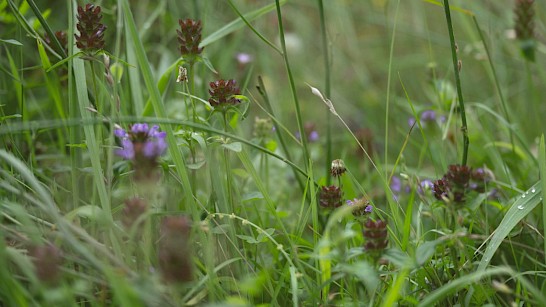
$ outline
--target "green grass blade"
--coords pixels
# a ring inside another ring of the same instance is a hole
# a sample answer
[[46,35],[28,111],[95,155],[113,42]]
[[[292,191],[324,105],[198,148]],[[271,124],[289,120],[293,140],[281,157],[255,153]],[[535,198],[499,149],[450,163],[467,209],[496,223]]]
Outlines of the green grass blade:
[[[218,30],[209,35],[203,39],[200,45],[202,47],[206,46],[232,33],[241,28],[245,25],[245,21],[248,22],[252,21],[269,12],[274,10],[277,6],[273,3],[261,8],[243,15],[244,20],[240,17],[224,26]],[[285,4],[287,0],[281,0],[281,5]]]
[[542,196],[540,199],[542,203],[542,209],[543,227],[544,225],[543,231],[544,247],[545,255],[544,253],[545,259],[546,264],[546,207],[545,203],[546,195],[546,150],[545,145],[544,134],[540,138],[539,153],[539,164],[540,178],[539,182],[542,189]]
[[540,181],[531,187],[531,188],[516,199],[510,208],[506,213],[503,219],[494,232],[478,266],[476,272],[484,271],[490,262],[493,256],[503,241],[517,224],[535,208],[542,200],[542,182]]
[[441,299],[446,297],[450,294],[459,290],[465,287],[470,284],[478,282],[482,279],[486,277],[498,275],[510,275],[514,273],[511,269],[503,267],[498,267],[486,270],[474,272],[469,274],[466,274],[461,277],[450,282],[436,290],[432,292],[422,300],[418,306],[422,307],[429,306],[436,306]]
[[[142,71],[142,75],[150,95],[151,103],[157,116],[161,118],[166,118],[166,112],[158,89],[155,84],[149,62],[146,55],[135,24],[129,4],[127,0],[123,0],[124,22],[132,43],[135,50],[138,66]],[[177,141],[170,125],[162,125],[162,129],[166,132],[167,136],[166,138],[169,145],[169,152],[176,167],[176,171],[180,178],[186,197],[187,206],[193,210],[198,210],[191,192],[192,191],[188,175],[186,170],[184,158],[176,145]],[[196,217],[198,212],[194,211]]]

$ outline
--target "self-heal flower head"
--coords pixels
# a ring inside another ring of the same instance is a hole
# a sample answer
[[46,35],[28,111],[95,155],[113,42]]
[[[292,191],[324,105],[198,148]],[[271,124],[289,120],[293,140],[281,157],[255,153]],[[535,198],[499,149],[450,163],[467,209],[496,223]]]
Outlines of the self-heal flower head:
[[201,21],[199,20],[185,19],[187,20],[179,20],[180,30],[177,29],[178,41],[180,45],[180,49],[181,55],[187,59],[187,60],[192,61],[203,52],[203,47],[198,47],[201,42],[202,34],[201,36],[202,28]]
[[165,141],[166,133],[159,131],[159,127],[155,125],[149,128],[148,124],[142,123],[138,123],[131,126],[128,132],[122,129],[116,129],[114,133],[121,141],[122,148],[115,152],[122,157],[129,160],[141,158],[148,159],[154,159],[164,154],[167,148],[167,145]]
[[107,28],[104,24],[101,23],[102,16],[101,11],[101,7],[92,4],[88,4],[84,7],[78,5],[78,14],[77,16],[78,22],[76,26],[80,34],[79,36],[75,34],[76,44],[78,48],[85,52],[94,52],[104,48],[104,33]]
[[322,186],[320,190],[319,197],[319,203],[322,207],[327,208],[336,208],[342,206],[342,191],[340,187],[333,185],[331,186]]
[[185,216],[170,216],[162,220],[161,225],[161,238],[159,242],[158,255],[159,267],[165,281],[171,283],[181,283],[191,281],[193,277],[192,257],[191,256],[192,253],[190,241],[191,221]]
[[240,103],[242,101],[235,96],[240,95],[240,90],[236,85],[236,81],[232,79],[226,80],[221,79],[213,82],[208,83],[210,86],[209,93],[211,96],[208,101],[214,107],[223,107],[235,105]]
[[136,178],[143,178],[143,176],[149,177],[152,171],[157,165],[158,158],[166,152],[167,144],[165,138],[167,133],[159,131],[159,127],[156,125],[150,127],[145,123],[135,123],[127,131],[123,129],[116,129],[113,134],[120,139],[121,149],[116,150],[116,154],[121,157],[132,162],[136,173]]

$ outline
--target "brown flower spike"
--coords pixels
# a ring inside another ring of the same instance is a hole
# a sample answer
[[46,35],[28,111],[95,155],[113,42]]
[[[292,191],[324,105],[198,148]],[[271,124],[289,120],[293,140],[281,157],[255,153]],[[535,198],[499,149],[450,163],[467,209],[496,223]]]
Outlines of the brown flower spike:
[[336,208],[341,206],[342,204],[342,191],[340,187],[333,185],[331,186],[322,186],[320,192],[319,200],[319,204],[323,207],[328,208]]
[[192,268],[190,244],[189,239],[191,227],[191,222],[186,216],[172,216],[164,219],[161,224],[161,239],[159,243],[159,266],[166,282],[175,283],[187,282],[192,280]]
[[180,51],[182,56],[188,58],[191,62],[196,57],[202,53],[204,47],[198,47],[201,42],[202,34],[201,36],[202,29],[201,20],[196,21],[191,19],[187,19],[185,20],[179,20],[180,30],[177,29],[178,39],[179,44],[180,42]]
[[232,79],[226,81],[221,79],[210,83],[209,93],[211,96],[208,101],[214,107],[222,107],[239,104],[242,101],[234,96],[241,94],[240,93],[240,89],[236,86],[236,81]]
[[535,49],[534,26],[534,14],[535,16],[533,5],[535,0],[516,0],[514,12],[515,16],[515,30],[517,39],[520,41],[520,47],[525,58],[529,61],[533,62],[535,58]]
[[81,6],[78,6],[78,13],[77,17],[78,21],[77,28],[80,33],[80,35],[75,34],[76,44],[78,48],[85,52],[94,52],[104,48],[104,31],[108,28],[100,22],[102,18],[101,7],[90,4],[86,4],[85,8]]

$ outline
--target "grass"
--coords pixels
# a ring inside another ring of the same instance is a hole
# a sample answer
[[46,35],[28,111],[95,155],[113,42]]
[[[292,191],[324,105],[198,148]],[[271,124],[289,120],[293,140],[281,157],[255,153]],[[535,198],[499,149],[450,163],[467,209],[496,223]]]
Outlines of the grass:
[[[249,1],[100,1],[105,47],[80,51],[78,6],[82,1],[0,1],[0,303],[7,306],[315,306],[546,305],[544,175],[546,171],[543,115],[544,54],[545,4],[535,1],[534,37],[516,40],[510,32],[526,26],[525,19],[515,19],[512,1],[483,2],[453,1]],[[178,20],[201,20],[203,53],[182,55],[176,29],[186,31]],[[223,104],[209,82],[236,79],[239,91],[218,82],[228,93]],[[158,126],[158,132],[135,133],[123,142],[119,128],[130,132],[139,123]],[[119,155],[129,142],[134,148],[132,157]],[[59,30],[67,31],[65,37],[54,35]]]

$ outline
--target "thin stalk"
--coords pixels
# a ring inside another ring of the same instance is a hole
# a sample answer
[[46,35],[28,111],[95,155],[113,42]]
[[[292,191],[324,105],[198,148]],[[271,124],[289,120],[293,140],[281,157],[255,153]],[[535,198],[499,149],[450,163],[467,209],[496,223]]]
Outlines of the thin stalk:
[[469,145],[468,130],[465,110],[460,79],[459,68],[459,62],[457,54],[457,47],[455,41],[454,35],[449,4],[449,0],[444,0],[444,7],[450,40],[453,65],[455,77],[457,92],[462,123],[461,130],[463,134],[463,149],[462,166],[467,164],[468,149]]
[[[79,206],[80,199],[80,170],[82,167],[82,158],[80,153],[80,149],[74,146],[70,146],[69,150],[70,152],[71,180],[72,202],[72,209]],[[79,107],[75,92],[75,84],[73,74],[69,73],[68,76],[68,106],[69,118],[74,119],[79,119]],[[69,131],[69,136],[70,144],[78,144],[81,139],[81,132],[78,126],[73,126]],[[68,34],[68,42],[69,54],[73,54],[74,38],[73,29],[69,27]],[[74,25],[73,14],[68,14],[69,21],[69,25]],[[68,71],[71,72],[73,68],[73,62],[68,60]],[[68,7],[70,12],[72,11],[72,0],[67,0]]]
[[[325,21],[324,11],[323,0],[317,0],[319,7],[320,21],[322,41],[322,46],[324,58],[325,74],[325,87],[324,89],[326,98],[330,100],[331,92],[330,63],[328,44]],[[325,168],[326,172],[327,184],[329,186],[331,181],[331,177],[329,173],[331,161],[333,160],[332,153],[331,125],[331,112],[328,110],[326,110],[326,121],[327,125],[326,142],[327,143],[326,150],[326,155]]]
[[[293,161],[288,147],[281,132],[281,130],[277,123],[274,121],[275,132],[279,141],[287,161]],[[258,90],[260,94],[263,98],[268,112],[274,116],[274,112],[272,107],[262,78],[259,75],[258,80],[259,85]],[[295,177],[302,192],[305,188],[300,176],[298,175],[298,171],[294,168],[292,168]]]
[[[228,204],[229,212],[225,212],[228,213],[234,213],[233,202],[232,187],[231,170],[229,162],[229,150],[226,148],[224,148],[224,160],[226,175],[227,182],[227,186]],[[227,134],[228,130],[228,126],[229,124],[227,118],[228,116],[226,111],[223,112],[224,124],[224,130]]]
[[[189,63],[189,67],[188,78],[189,86],[187,89],[190,94],[190,99],[193,115],[192,113],[193,122],[197,124],[197,117],[195,101],[193,97],[195,94],[195,76],[194,67],[195,61],[194,63],[193,58]],[[197,170],[193,169],[192,168],[190,178],[190,182],[192,190],[193,196],[197,195],[196,187],[197,185]],[[196,163],[196,152],[193,140],[189,139],[188,142],[190,150],[191,155],[192,163]]]
[[310,156],[309,154],[307,140],[302,119],[301,109],[297,95],[294,78],[292,73],[287,54],[286,47],[282,17],[281,9],[279,0],[275,0],[278,22],[280,40],[282,52],[283,57],[289,80],[291,92],[292,94],[296,112],[296,116],[298,127],[300,133],[302,146],[303,146],[303,158],[305,165],[305,170],[307,171],[309,167],[309,163],[308,163]]
[[[388,159],[389,121],[390,97],[391,80],[394,45],[396,34],[396,29],[398,17],[398,13],[400,4],[400,1],[398,0],[394,19],[394,23],[392,31],[392,35],[390,43],[389,62],[388,66],[387,85],[386,99],[385,122],[385,133],[384,164],[388,166]],[[388,172],[385,168],[385,177],[389,180]]]
[[[475,15],[472,15],[473,20],[483,45],[485,51],[487,55],[488,62],[490,66],[495,84],[499,97],[504,114],[508,123],[510,123],[510,118],[507,106],[498,78],[495,67],[493,63],[489,49],[482,31],[476,19]],[[513,154],[515,155],[515,145],[513,133],[512,129],[508,127],[512,149]]]

